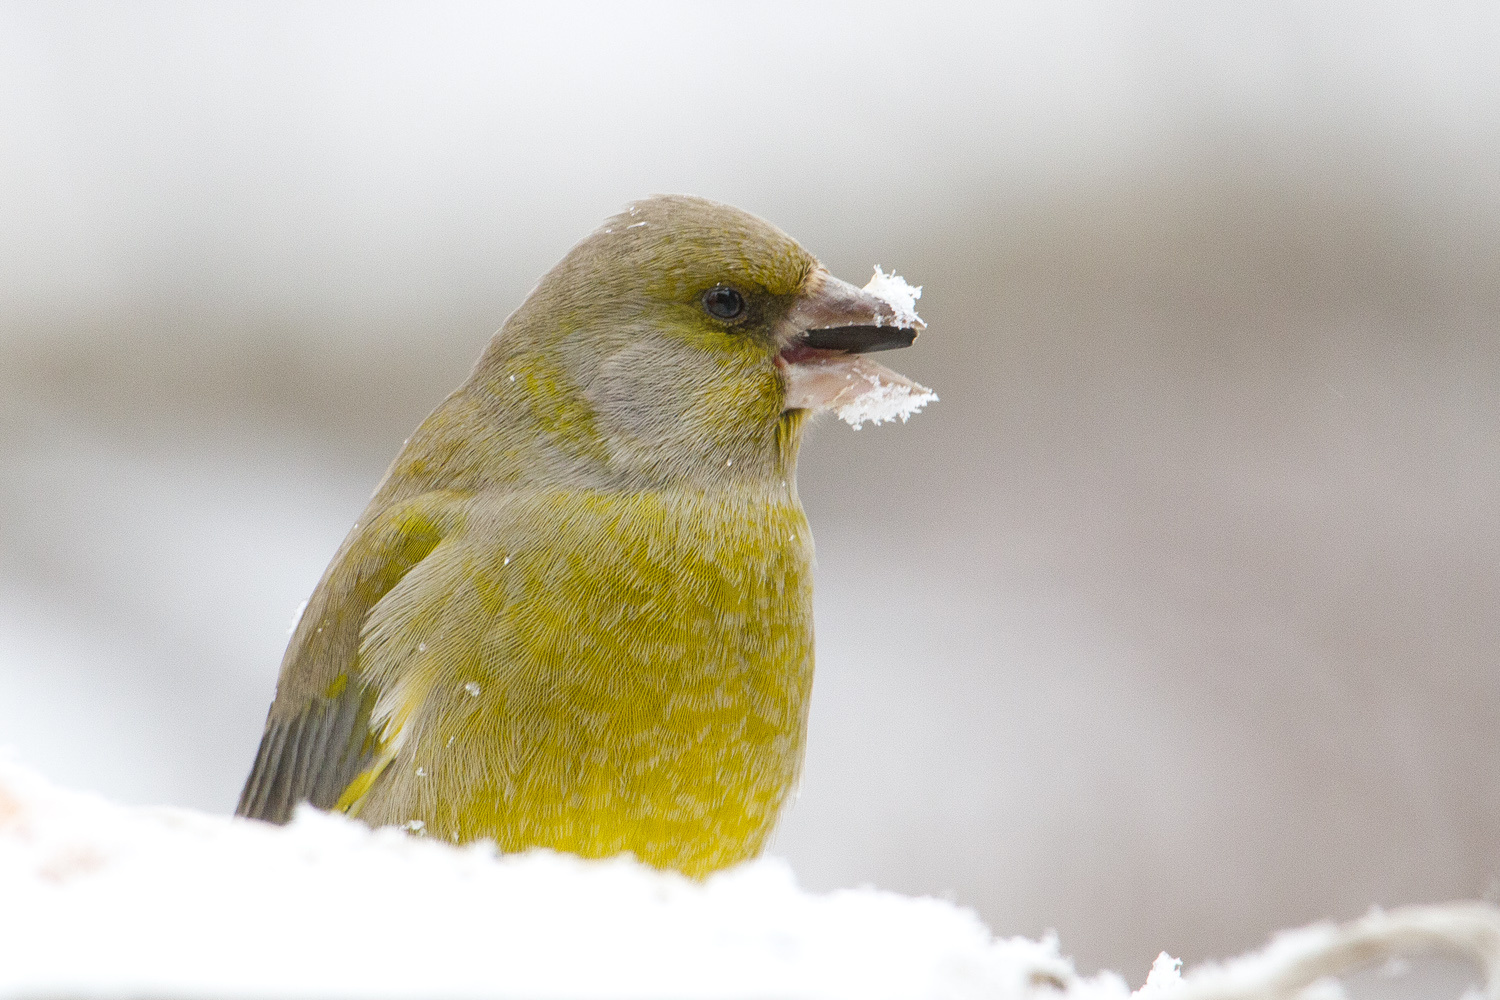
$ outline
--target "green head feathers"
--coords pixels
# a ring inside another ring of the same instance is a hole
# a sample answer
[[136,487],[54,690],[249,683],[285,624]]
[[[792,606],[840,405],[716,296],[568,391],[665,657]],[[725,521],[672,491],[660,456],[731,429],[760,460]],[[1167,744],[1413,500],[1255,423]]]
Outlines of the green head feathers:
[[548,438],[572,474],[590,474],[611,482],[709,483],[727,479],[790,477],[800,416],[784,419],[784,387],[775,363],[784,341],[783,323],[818,262],[784,232],[742,211],[699,198],[668,196],[639,201],[589,235],[547,274],[496,337],[476,371],[473,382],[526,411],[524,419]]

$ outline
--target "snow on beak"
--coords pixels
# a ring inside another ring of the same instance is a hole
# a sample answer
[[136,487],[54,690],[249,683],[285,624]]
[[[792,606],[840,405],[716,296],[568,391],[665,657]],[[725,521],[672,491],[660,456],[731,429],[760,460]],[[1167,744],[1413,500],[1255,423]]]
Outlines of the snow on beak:
[[831,411],[858,430],[866,420],[875,424],[897,419],[904,421],[938,396],[931,391],[863,355],[910,346],[925,325],[914,310],[921,291],[894,274],[883,273],[877,265],[874,277],[861,289],[818,268],[810,277],[788,316],[786,343],[778,358],[785,382],[787,410]]

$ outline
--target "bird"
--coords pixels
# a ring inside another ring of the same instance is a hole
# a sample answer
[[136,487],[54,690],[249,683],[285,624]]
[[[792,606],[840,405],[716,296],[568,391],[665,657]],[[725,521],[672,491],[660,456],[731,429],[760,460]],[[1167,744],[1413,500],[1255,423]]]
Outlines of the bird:
[[837,279],[789,235],[748,212],[699,197],[665,194],[636,201],[579,242],[540,281],[489,342],[468,377],[407,439],[313,591],[288,643],[259,747],[236,810],[239,816],[286,824],[300,803],[455,843],[489,839],[504,853],[544,848],[595,859],[628,853],[647,865],[699,878],[759,855],[796,787],[803,761],[814,667],[813,540],[796,488],[796,458],[810,416],[831,409],[859,418],[906,415],[932,394],[865,355],[911,344],[924,324],[901,296]]

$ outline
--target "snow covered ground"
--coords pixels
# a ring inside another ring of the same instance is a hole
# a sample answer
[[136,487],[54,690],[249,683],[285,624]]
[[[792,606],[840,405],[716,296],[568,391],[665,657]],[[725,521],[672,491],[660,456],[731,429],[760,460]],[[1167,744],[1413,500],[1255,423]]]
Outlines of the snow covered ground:
[[1068,997],[1084,1000],[1293,997],[1308,983],[1323,982],[1321,996],[1338,995],[1324,977],[1402,953],[1444,951],[1469,957],[1490,970],[1490,997],[1500,996],[1500,910],[1478,903],[1377,913],[1344,928],[1325,925],[1281,936],[1259,955],[1182,974],[1164,953],[1136,994],[1112,971],[1079,978],[1056,940],[996,939],[972,912],[949,903],[866,889],[814,894],[799,889],[786,863],[771,858],[742,866],[701,884],[625,861],[589,862],[548,852],[499,857],[487,844],[459,849],[305,809],[286,829],[174,808],[121,807],[97,796],[60,789],[18,763],[0,760],[0,997],[695,997]]

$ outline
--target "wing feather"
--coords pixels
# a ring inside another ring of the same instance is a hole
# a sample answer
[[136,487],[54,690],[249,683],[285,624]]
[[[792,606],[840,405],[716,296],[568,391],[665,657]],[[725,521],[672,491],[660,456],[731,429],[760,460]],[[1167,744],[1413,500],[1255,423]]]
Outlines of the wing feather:
[[238,815],[284,824],[303,800],[321,809],[333,809],[352,782],[373,764],[378,746],[369,726],[379,691],[358,669],[360,630],[375,605],[437,546],[456,521],[454,493],[431,493],[384,509],[350,535],[319,583],[289,645],[257,755],[236,809]]
[[336,698],[316,699],[299,714],[286,719],[269,719],[254,765],[238,803],[237,814],[278,823],[286,823],[298,803],[306,801],[321,809],[331,809],[346,786],[370,763],[371,751],[365,733],[374,699],[371,692],[353,684]]

